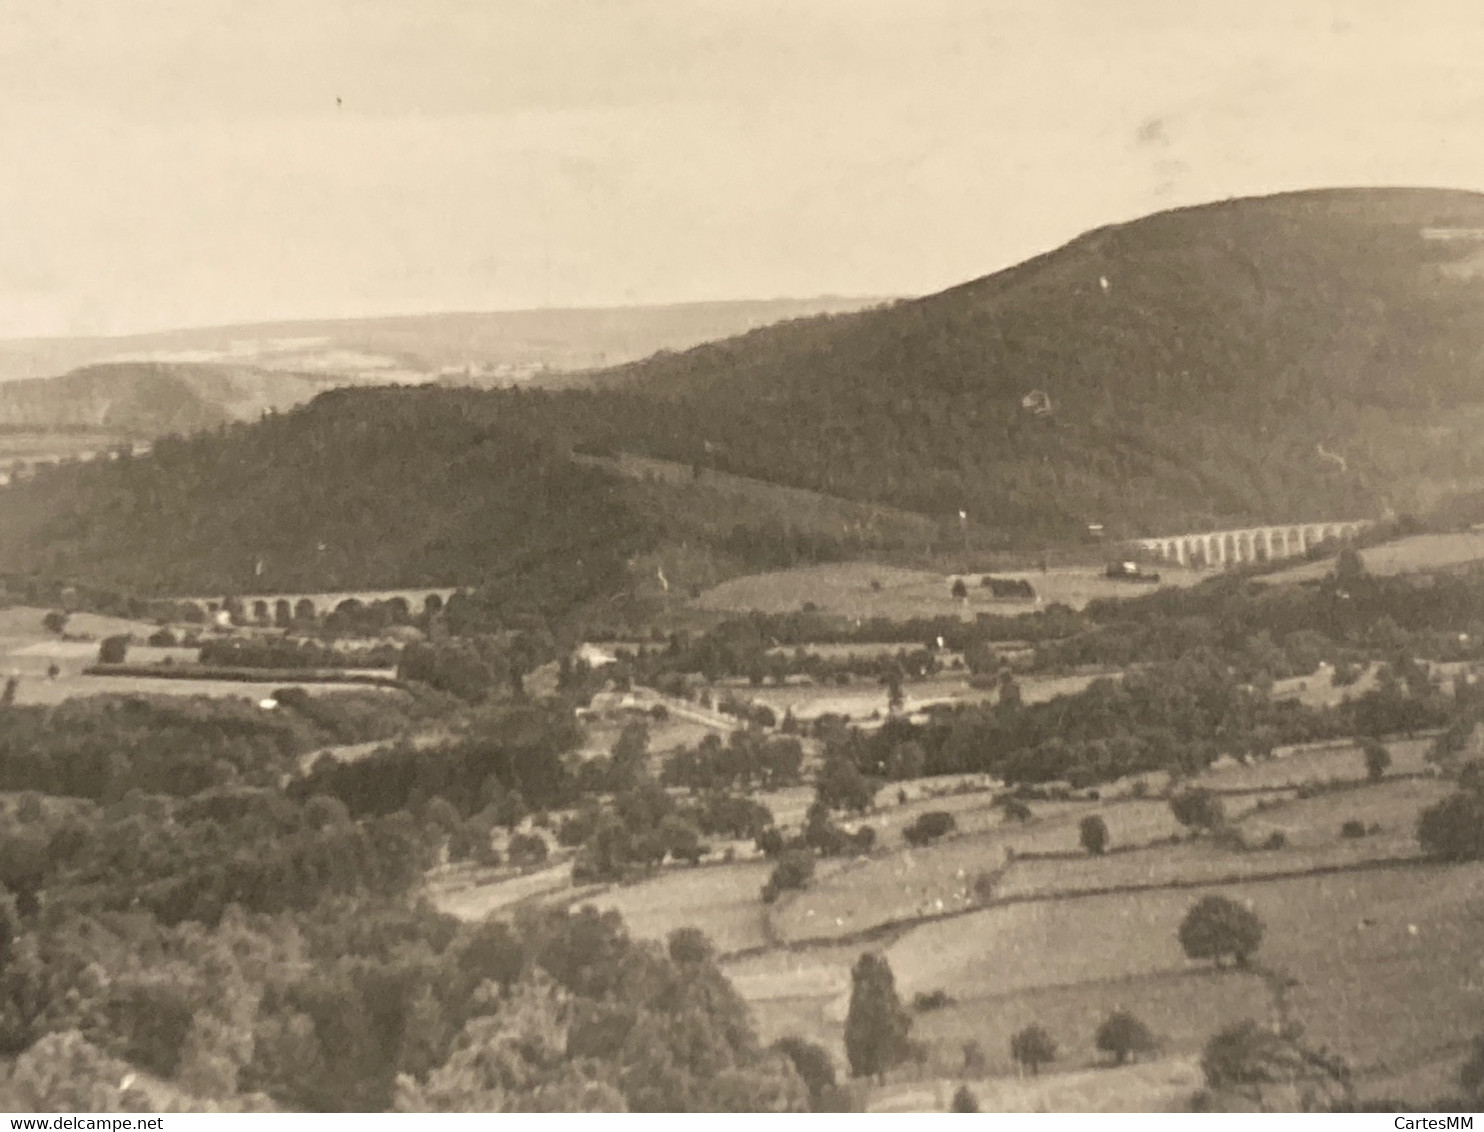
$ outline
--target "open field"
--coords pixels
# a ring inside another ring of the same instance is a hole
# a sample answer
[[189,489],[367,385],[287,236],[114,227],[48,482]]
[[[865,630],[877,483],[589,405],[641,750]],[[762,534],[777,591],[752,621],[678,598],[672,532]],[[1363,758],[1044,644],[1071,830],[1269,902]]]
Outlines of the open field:
[[1009,1053],[1011,1035],[1035,1022],[1053,1035],[1059,1047],[1057,1061],[1045,1071],[1058,1076],[1106,1061],[1095,1048],[1096,1027],[1114,1010],[1131,1009],[1150,1029],[1163,1052],[1189,1056],[1197,1052],[1210,1034],[1222,1026],[1247,1018],[1266,1019],[1271,999],[1261,979],[1232,976],[1203,967],[1131,977],[1023,990],[1007,994],[964,997],[948,1008],[917,1015],[913,1031],[916,1040],[930,1042],[933,1052],[928,1072],[946,1074],[962,1070],[962,1050],[965,1042],[977,1041],[985,1054],[988,1071],[993,1076],[1014,1079],[1018,1070]]
[[[1484,993],[1484,866],[1469,866],[1382,871],[1221,887],[1230,898],[1250,901],[1268,926],[1259,959],[1299,979],[1293,1002],[1313,1038],[1340,1052],[1364,1072],[1388,1072],[1390,1064],[1411,1064],[1414,1051],[1442,1050],[1476,1031]],[[903,995],[940,987],[959,997],[1039,994],[1047,988],[1171,976],[1189,969],[1174,935],[1182,914],[1205,890],[1144,893],[1007,907],[916,929],[886,950]],[[1139,982],[1108,998],[1142,1011]],[[1202,1017],[1190,1038],[1202,1039],[1219,1026],[1219,1018]],[[1234,972],[1202,979],[1257,982]],[[1014,1009],[1007,1003],[980,1013],[992,1018]],[[1193,1001],[1182,1018],[1203,1013]],[[1078,1040],[1074,1034],[1055,1034],[1063,1043]],[[1246,1013],[1260,1000],[1245,1001],[1237,995]],[[1171,1032],[1175,1020],[1153,1028]],[[1391,1019],[1385,1028],[1372,1023],[1382,1017]]]
[[[32,642],[45,640],[62,644],[61,638],[45,629],[42,622],[49,610],[32,606],[12,606],[0,610],[0,640],[24,639]],[[149,622],[138,621],[85,612],[70,614],[67,624],[67,632],[74,636],[98,639],[109,635],[133,633],[142,637],[154,631],[156,626]],[[73,644],[87,644],[84,640]]]
[[1362,839],[1379,856],[1401,855],[1417,851],[1415,828],[1418,814],[1451,792],[1451,784],[1430,778],[1393,781],[1326,793],[1306,799],[1293,799],[1274,809],[1249,815],[1240,825],[1251,841],[1260,841],[1272,831],[1283,832],[1290,847],[1297,849],[1328,848],[1338,839],[1341,824],[1356,819],[1368,827],[1379,826],[1381,830]]
[[570,860],[551,867],[506,878],[494,883],[479,883],[477,871],[467,867],[450,870],[431,885],[433,901],[441,912],[466,920],[477,921],[523,900],[569,892],[571,881],[571,864]]
[[[15,463],[33,464],[74,460],[84,460],[134,438],[110,431],[85,429],[52,431],[46,430],[29,431],[16,429],[2,429],[0,436],[0,483],[8,482]],[[0,366],[3,366],[3,353],[0,353]]]
[[1373,689],[1376,685],[1379,665],[1368,664],[1353,683],[1346,685],[1335,685],[1330,671],[1322,670],[1309,675],[1281,680],[1274,683],[1271,694],[1276,699],[1293,699],[1312,707],[1334,707],[1347,698],[1354,699]]
[[[884,950],[905,1003],[916,993],[943,989],[957,1001],[941,1010],[915,1015],[914,1036],[929,1046],[922,1070],[903,1067],[884,1089],[873,1090],[872,1108],[920,1107],[918,1094],[962,1073],[962,1044],[974,1040],[985,1050],[992,1080],[976,1083],[982,1107],[1033,1108],[1045,1090],[1076,1089],[1091,1109],[1155,1110],[1176,1102],[1199,1084],[1192,1077],[1161,1078],[1155,1062],[1127,1088],[1106,1068],[1084,1078],[1080,1070],[1099,1063],[1091,1039],[1098,1022],[1115,1008],[1131,1008],[1160,1040],[1161,1059],[1188,1060],[1221,1024],[1271,1015],[1271,995],[1259,976],[1188,962],[1175,934],[1185,911],[1207,891],[1251,904],[1268,926],[1258,960],[1299,980],[1291,1001],[1314,1039],[1350,1060],[1363,1093],[1425,1097],[1445,1091],[1484,1005],[1484,865],[1364,867],[1377,858],[1416,856],[1415,815],[1449,788],[1431,779],[1401,779],[1299,799],[1283,789],[1266,795],[1282,804],[1257,812],[1257,798],[1228,798],[1229,811],[1252,841],[1280,828],[1290,840],[1285,850],[1240,852],[1222,848],[1203,838],[1095,858],[1082,855],[1016,861],[996,893],[1017,900],[976,911],[960,896],[962,914],[907,927],[877,942],[826,943],[895,918],[948,909],[976,868],[992,867],[1012,839],[1023,852],[1076,849],[1076,823],[1085,812],[1103,813],[1116,845],[1153,840],[1177,829],[1163,801],[1042,804],[1029,825],[983,829],[924,849],[901,849],[821,870],[811,887],[774,908],[779,937],[821,939],[818,947],[747,954],[726,964],[767,1038],[795,1033],[838,1049],[848,999],[850,967],[863,950]],[[1059,1061],[1025,1098],[986,1102],[1010,1083],[1009,1035],[1033,1020],[1049,1028],[1061,1047]],[[1295,753],[1303,778],[1359,777],[1356,753],[1345,749]],[[1143,886],[1163,883],[1180,887],[1058,899],[1057,892],[1125,884]],[[1234,875],[1340,867],[1327,874],[1201,884]],[[1427,740],[1393,744],[1398,771],[1421,759]],[[1341,838],[1338,826],[1351,818],[1383,828],[1363,839]],[[960,825],[980,825],[979,810],[959,810]],[[1373,1025],[1394,1010],[1396,1025]]]
[[632,936],[663,940],[671,930],[684,926],[695,926],[706,932],[719,951],[732,951],[765,945],[763,905],[758,894],[772,869],[771,862],[759,861],[720,866],[667,869],[657,876],[632,885],[618,886],[590,901],[601,909],[615,908],[622,914]]
[[[886,714],[887,690],[873,680],[861,678],[846,686],[803,684],[755,687],[738,682],[732,686],[738,697],[766,705],[780,715],[789,710],[799,720],[813,719],[826,714],[842,715],[854,720],[870,719],[873,713]],[[923,680],[903,684],[904,710],[909,714],[936,704],[981,702],[995,699],[998,694],[995,688],[977,689],[972,687],[966,674],[945,673]],[[1079,692],[1104,674],[1075,674],[1066,676],[1030,675],[1018,678],[1024,703],[1037,703]]]
[[[811,602],[820,612],[864,619],[957,616],[969,621],[979,612],[1011,615],[1058,603],[1078,610],[1097,597],[1125,597],[1154,587],[1107,579],[1099,567],[1074,567],[996,572],[999,577],[1026,577],[1035,588],[1040,602],[993,600],[978,574],[954,575],[860,562],[801,567],[734,578],[704,592],[694,601],[698,608],[730,612],[795,613]],[[1178,567],[1162,571],[1162,585],[1185,586],[1199,582],[1207,575]],[[964,577],[970,595],[965,603],[952,598],[951,589],[953,578]]]
[[[975,796],[933,800],[905,808],[909,813],[889,827],[878,825],[878,843],[888,850],[848,864],[814,882],[809,889],[780,902],[772,916],[780,939],[824,938],[852,934],[883,923],[972,908],[975,904],[973,886],[977,874],[1004,869],[1011,853],[1078,852],[1078,826],[1082,817],[1098,812],[1109,826],[1113,844],[1142,843],[1179,829],[1165,803],[1151,800],[1110,803],[1053,803],[1032,805],[1040,816],[1027,823],[1005,822],[1000,811],[989,807],[989,795],[978,795],[976,804],[954,808],[946,802],[975,802]],[[901,843],[900,830],[918,813],[936,809],[954,812],[961,832],[930,847],[912,848]],[[1100,866],[1079,853],[1072,861],[1054,863],[1084,874]],[[876,816],[866,822],[877,826]]]
[[[1306,783],[1365,779],[1365,764],[1359,748],[1351,743],[1304,749],[1279,749],[1270,759],[1244,764],[1231,760],[1222,760],[1193,779],[1194,783],[1219,789],[1239,790],[1252,789],[1277,789],[1300,786]],[[1431,738],[1393,740],[1385,744],[1392,758],[1389,775],[1422,773],[1430,769],[1425,757],[1432,744]]]
[[1418,857],[1415,838],[1395,828],[1390,836],[1340,839],[1337,828],[1332,839],[1300,848],[1235,850],[1220,847],[1206,837],[1120,854],[1110,854],[1096,861],[1085,857],[1017,860],[995,887],[996,897],[1023,900],[1109,889],[1138,889],[1195,885],[1303,873],[1311,870],[1347,868],[1371,861]]
[[[155,630],[152,624],[87,613],[72,614],[67,623],[67,634],[94,640],[68,640],[46,631],[41,624],[47,610],[29,607],[14,607],[0,611],[0,675],[20,677],[15,702],[22,704],[54,704],[73,697],[107,694],[151,694],[263,700],[292,680],[279,673],[263,680],[183,679],[142,675],[84,675],[84,670],[97,662],[99,641],[106,636],[132,634],[139,640]],[[127,655],[131,665],[153,665],[168,661],[177,665],[194,664],[199,651],[193,647],[131,646]],[[310,695],[349,690],[366,691],[375,688],[369,684],[327,682],[300,684]],[[48,675],[53,666],[57,675]]]
[[[1452,568],[1484,560],[1484,532],[1450,532],[1414,535],[1358,551],[1369,573],[1383,576]],[[1333,572],[1334,560],[1330,558],[1314,562],[1309,562],[1260,577],[1260,581],[1275,584],[1286,584],[1319,579]]]
[[[1253,798],[1228,799],[1227,812],[1252,848],[1245,850],[1225,848],[1206,836],[1129,852],[1108,854],[1101,858],[1017,859],[995,887],[998,897],[1021,898],[1107,887],[1150,886],[1352,865],[1367,861],[1412,857],[1419,853],[1415,833],[1417,814],[1449,792],[1446,783],[1430,779],[1394,781],[1326,793],[1309,799],[1297,799],[1286,793],[1267,796],[1281,805],[1259,811]],[[1343,838],[1339,827],[1350,819],[1381,828],[1360,838]],[[1287,843],[1280,849],[1258,849],[1272,833],[1281,833]],[[1121,844],[1114,829],[1113,846]],[[1170,833],[1178,829],[1170,818]]]
[[[157,695],[202,696],[214,698],[241,698],[257,701],[267,699],[275,690],[285,687],[284,682],[259,682],[196,680],[189,681],[113,676],[68,678],[64,675],[56,680],[36,679],[22,681],[16,697],[18,704],[54,704],[73,697],[95,695]],[[401,694],[397,690],[356,684],[315,683],[299,685],[310,695],[347,691],[367,692],[372,691],[390,695]]]
[[[857,658],[876,658],[893,656],[900,652],[910,652],[928,642],[884,642],[842,643],[806,643],[801,645],[779,646],[768,649],[769,654],[791,656],[798,652],[817,656],[830,660]],[[941,650],[936,655],[946,668],[951,666],[955,660],[962,661],[962,653],[949,650]],[[1000,646],[1000,651],[1010,651],[1006,646]],[[1024,648],[1023,644],[1014,647]]]
[[770,791],[761,791],[752,795],[754,800],[767,807],[773,815],[774,823],[781,828],[802,826],[809,807],[814,800],[815,792],[813,786],[801,785]]
[[[655,757],[651,767],[652,773],[658,774],[659,764],[663,756],[681,747],[695,747],[706,735],[715,733],[715,729],[697,721],[672,714],[662,722],[651,718],[644,720],[649,738],[649,752]],[[620,736],[627,720],[592,720],[587,726],[585,739],[577,754],[584,759],[609,755]]]
[[[967,1082],[978,1100],[981,1113],[1093,1112],[1098,1113],[1183,1111],[1189,1096],[1201,1086],[1201,1074],[1196,1059],[1188,1057],[1160,1059],[1121,1067],[1071,1072],[1052,1072],[1025,1078],[1004,1077]],[[959,1085],[966,1082],[962,1075],[943,1078],[889,1084],[873,1091],[869,1112],[946,1112]]]

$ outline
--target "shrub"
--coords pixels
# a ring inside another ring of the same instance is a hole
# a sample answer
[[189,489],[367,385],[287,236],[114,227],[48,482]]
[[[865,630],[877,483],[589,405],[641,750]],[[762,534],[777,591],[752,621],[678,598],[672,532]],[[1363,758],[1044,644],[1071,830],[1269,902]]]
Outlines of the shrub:
[[[764,888],[764,902],[771,902],[780,892],[788,890],[800,890],[806,888],[814,873],[815,863],[813,855],[804,850],[787,850],[783,854]],[[770,889],[773,897],[767,895]]]
[[767,807],[749,798],[723,793],[708,793],[702,797],[688,816],[694,821],[701,833],[713,836],[725,836],[737,839],[750,838],[756,839],[773,825],[773,815]]
[[667,952],[672,961],[682,964],[697,964],[707,962],[714,954],[714,946],[704,932],[694,927],[685,927],[671,931],[667,937]]
[[29,824],[37,822],[43,819],[45,815],[45,811],[40,795],[32,791],[25,791],[16,802],[16,818],[20,823]]
[[1361,744],[1361,749],[1368,779],[1373,782],[1379,782],[1384,776],[1392,761],[1388,750],[1384,745],[1374,738],[1365,738]]
[[672,859],[696,864],[709,850],[701,841],[699,832],[692,823],[674,814],[665,816],[661,821],[658,833],[666,851]]
[[1109,841],[1109,832],[1105,821],[1100,815],[1091,815],[1082,819],[1079,828],[1079,838],[1081,846],[1091,855],[1100,855],[1105,852]]
[[1484,857],[1484,794],[1473,790],[1462,790],[1423,811],[1419,818],[1417,833],[1421,846],[1429,855],[1452,861],[1478,860]]
[[1365,823],[1355,819],[1349,819],[1342,824],[1340,832],[1343,838],[1361,838],[1366,836],[1367,830]]
[[1057,1047],[1055,1042],[1044,1028],[1036,1024],[1032,1024],[1015,1033],[1011,1038],[1010,1049],[1012,1058],[1027,1069],[1034,1075],[1038,1075],[1040,1066],[1056,1059]]
[[1003,803],[1003,808],[1005,820],[1011,820],[1022,823],[1030,821],[1033,816],[1030,807],[1020,800],[1012,798]]
[[943,989],[936,989],[929,992],[918,992],[913,999],[913,1009],[919,1012],[928,1012],[945,1008],[953,1004],[954,1000]]
[[1310,1096],[1306,1102],[1325,1106],[1309,1111],[1336,1111],[1329,1106],[1351,1094],[1350,1071],[1341,1060],[1304,1046],[1296,1031],[1265,1026],[1249,1019],[1224,1028],[1209,1039],[1203,1050],[1200,1062],[1207,1086],[1212,1089],[1228,1090],[1270,1084],[1291,1083]]
[[127,635],[114,635],[106,638],[101,642],[98,654],[98,662],[104,664],[123,664],[126,659],[130,640]]
[[775,827],[770,826],[758,833],[754,839],[755,846],[768,858],[776,858],[784,852],[785,846],[785,841],[781,832]]
[[963,1044],[962,1048],[963,1064],[963,1071],[966,1075],[983,1076],[987,1070],[987,1055],[978,1041],[971,1039]]
[[817,1112],[829,1111],[828,1107],[836,1098],[836,1077],[834,1064],[827,1050],[816,1044],[794,1036],[789,1036],[775,1042],[771,1048],[787,1057],[809,1090],[811,1110]]
[[922,846],[930,843],[953,831],[956,827],[956,822],[952,815],[943,811],[932,811],[920,815],[903,833],[904,839],[913,846]]
[[980,1112],[977,1098],[967,1085],[961,1085],[952,1097],[951,1111],[955,1113],[976,1113]]
[[1263,847],[1268,850],[1279,850],[1287,847],[1287,843],[1286,834],[1281,831],[1273,831],[1263,843]]
[[1171,795],[1169,802],[1172,813],[1181,824],[1192,829],[1212,830],[1225,823],[1224,809],[1219,797],[1210,790],[1202,787],[1190,787]]
[[569,848],[574,848],[583,844],[587,841],[596,827],[599,819],[599,811],[594,808],[585,808],[570,816],[564,818],[558,826],[557,839],[559,845]]
[[1109,1015],[1098,1028],[1095,1037],[1096,1049],[1114,1056],[1116,1065],[1122,1065],[1131,1057],[1155,1049],[1155,1043],[1152,1033],[1142,1021],[1126,1010],[1118,1010]]
[[1188,957],[1195,959],[1211,958],[1221,968],[1227,955],[1233,956],[1239,966],[1245,965],[1249,955],[1260,946],[1265,927],[1253,911],[1224,897],[1212,895],[1204,897],[1191,907],[1179,928],[1179,940]]
[[1234,826],[1222,825],[1217,828],[1213,835],[1213,842],[1220,848],[1236,852],[1245,851],[1248,847],[1243,831]]
[[194,1012],[184,988],[161,982],[131,982],[120,984],[112,989],[106,1004],[111,1031],[122,1038],[121,1054],[131,1062],[163,1077],[173,1076],[194,1023]]
[[548,858],[549,848],[545,839],[538,834],[521,834],[517,833],[510,838],[507,848],[507,853],[511,863],[518,866],[526,866],[540,864]]

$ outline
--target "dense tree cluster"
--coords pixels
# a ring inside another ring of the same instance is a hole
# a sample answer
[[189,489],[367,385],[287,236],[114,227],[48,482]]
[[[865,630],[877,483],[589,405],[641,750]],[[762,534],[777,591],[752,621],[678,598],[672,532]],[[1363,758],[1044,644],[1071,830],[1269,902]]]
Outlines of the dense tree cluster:
[[[51,1083],[13,1072],[7,1087],[44,1112],[57,1107],[63,1082],[79,1097],[117,1098],[103,1088],[128,1089],[128,1065],[147,1070],[195,1107],[335,1111],[659,1111],[806,1110],[825,1085],[804,1081],[787,1051],[760,1047],[743,1004],[715,966],[704,938],[673,938],[668,949],[631,940],[615,914],[552,912],[520,920],[463,927],[423,906],[344,898],[305,912],[267,916],[231,910],[213,927],[168,926],[139,913],[74,914],[22,926],[0,971],[0,1039],[9,1055],[29,1048],[71,1070]],[[131,1094],[132,1111],[151,1108],[149,1095]]]
[[[1446,720],[1451,704],[1439,696],[1420,701],[1401,690],[1391,700],[1374,691],[1336,709],[1312,708],[1293,700],[1276,700],[1259,690],[1237,682],[1221,659],[1207,652],[1192,652],[1176,663],[1151,665],[1129,673],[1122,680],[1098,679],[1081,692],[1030,705],[1003,695],[997,704],[941,709],[925,724],[892,718],[871,735],[841,730],[825,734],[826,762],[820,780],[839,798],[851,787],[853,800],[867,806],[875,788],[854,790],[856,781],[984,771],[1013,784],[1068,780],[1077,788],[1153,769],[1191,774],[1209,765],[1220,754],[1263,758],[1277,745],[1348,736],[1370,728]],[[903,756],[907,744],[915,744],[911,758]]]
[[333,693],[311,697],[301,692],[280,702],[280,710],[268,711],[252,701],[201,697],[110,695],[73,699],[53,707],[11,705],[0,712],[0,790],[26,790],[106,801],[115,800],[131,789],[181,796],[235,784],[273,785],[298,757],[321,746],[383,738],[396,733],[427,709],[413,700],[379,693]]
[[581,732],[563,705],[515,705],[480,716],[478,729],[425,750],[400,741],[353,761],[321,760],[304,776],[288,785],[291,798],[325,794],[339,799],[353,816],[387,814],[420,806],[433,797],[441,797],[466,816],[498,804],[503,796],[518,793],[528,805],[550,809],[570,802],[576,798],[576,784],[563,758],[581,740]]
[[198,660],[208,666],[293,669],[395,668],[402,650],[392,645],[360,647],[326,643],[310,639],[268,636],[225,636],[209,638],[202,642]]
[[506,688],[512,678],[512,671],[506,654],[486,637],[471,639],[460,638],[437,644],[411,643],[401,651],[397,669],[398,679],[415,682],[454,695],[467,702],[480,703]]
[[1376,658],[1396,664],[1415,658],[1450,661],[1484,658],[1484,578],[1476,574],[1357,576],[1342,582],[1336,574],[1309,586],[1273,586],[1239,575],[1215,578],[1197,587],[1164,589],[1128,599],[1097,599],[1084,610],[1078,629],[1037,647],[1037,664],[1043,668],[1170,661],[1197,649],[1211,649],[1226,658],[1244,682],[1261,682],[1311,674],[1325,660],[1333,666]]
[[661,777],[663,784],[688,787],[693,790],[776,789],[797,784],[800,780],[803,758],[802,745],[796,737],[770,735],[758,730],[740,728],[731,732],[724,742],[716,733],[707,734],[695,747],[682,748],[666,758]]
[[1418,820],[1417,835],[1423,850],[1432,856],[1455,861],[1484,860],[1484,776],[1476,772],[1464,776],[1457,791],[1422,812]]

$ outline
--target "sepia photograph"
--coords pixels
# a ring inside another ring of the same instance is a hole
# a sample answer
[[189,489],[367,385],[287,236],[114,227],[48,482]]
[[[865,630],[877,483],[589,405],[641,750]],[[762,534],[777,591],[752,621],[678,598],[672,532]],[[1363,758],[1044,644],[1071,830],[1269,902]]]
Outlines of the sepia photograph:
[[0,12],[0,1103],[11,1129],[156,1129],[354,1114],[856,1113],[1085,1114],[1132,1129],[1132,1114],[1348,1114],[1355,1127],[1470,1129],[1484,1094],[1484,5],[1452,0],[6,0]]

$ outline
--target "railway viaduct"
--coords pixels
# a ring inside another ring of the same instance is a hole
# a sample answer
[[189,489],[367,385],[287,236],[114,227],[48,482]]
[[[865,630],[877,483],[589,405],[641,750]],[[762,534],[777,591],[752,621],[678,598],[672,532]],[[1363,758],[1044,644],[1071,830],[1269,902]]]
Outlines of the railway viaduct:
[[1370,520],[1353,520],[1267,526],[1220,531],[1135,539],[1131,545],[1182,565],[1221,565],[1298,556],[1321,542],[1349,540],[1373,524]]
[[234,598],[220,597],[183,597],[169,600],[176,608],[194,606],[207,620],[218,613],[237,607],[244,619],[250,623],[271,624],[326,615],[344,603],[352,601],[365,605],[393,601],[403,602],[411,615],[421,614],[425,609],[439,610],[459,588],[455,587],[409,587],[380,591],[304,592],[246,595]]

